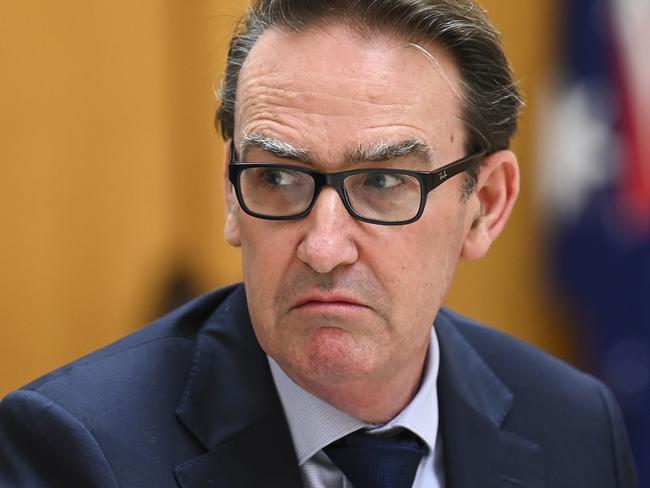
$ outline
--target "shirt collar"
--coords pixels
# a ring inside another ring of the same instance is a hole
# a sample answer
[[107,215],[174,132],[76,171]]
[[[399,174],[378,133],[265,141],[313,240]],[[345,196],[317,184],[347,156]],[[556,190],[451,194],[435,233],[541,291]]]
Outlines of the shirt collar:
[[286,415],[299,463],[301,465],[326,446],[350,433],[363,428],[368,429],[372,432],[381,433],[399,427],[407,429],[416,434],[425,442],[432,453],[435,448],[438,430],[438,412],[437,381],[439,366],[439,346],[434,327],[432,329],[429,348],[423,374],[423,380],[415,397],[399,414],[386,424],[379,426],[362,421],[340,410],[302,388],[290,379],[275,361],[267,356],[275,384]]

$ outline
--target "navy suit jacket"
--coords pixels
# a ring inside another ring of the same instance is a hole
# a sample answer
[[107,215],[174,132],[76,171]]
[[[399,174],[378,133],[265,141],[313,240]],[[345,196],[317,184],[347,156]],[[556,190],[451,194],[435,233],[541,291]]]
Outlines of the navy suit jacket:
[[[0,404],[0,487],[44,487],[184,487],[263,487],[296,488],[302,486],[292,441],[267,362],[250,325],[243,286],[237,285],[208,294],[128,337],[56,371],[9,395]],[[527,487],[531,488],[632,487],[636,485],[627,437],[617,405],[608,391],[596,380],[521,342],[442,309],[435,321],[441,352],[438,388],[446,486],[452,488]]]

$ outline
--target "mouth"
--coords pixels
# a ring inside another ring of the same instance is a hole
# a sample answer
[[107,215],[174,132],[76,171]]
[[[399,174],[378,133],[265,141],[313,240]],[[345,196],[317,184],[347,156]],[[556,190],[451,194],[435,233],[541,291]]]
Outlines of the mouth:
[[355,298],[349,296],[336,294],[311,294],[300,297],[292,308],[295,310],[319,309],[332,311],[338,309],[342,310],[347,309],[353,309],[368,308],[368,307]]

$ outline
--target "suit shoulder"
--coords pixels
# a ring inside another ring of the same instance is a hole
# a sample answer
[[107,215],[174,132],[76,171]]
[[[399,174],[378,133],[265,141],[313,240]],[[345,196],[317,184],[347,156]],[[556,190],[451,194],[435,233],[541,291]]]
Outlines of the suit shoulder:
[[[11,486],[43,486],[39,480],[46,480],[48,486],[167,486],[174,466],[204,453],[203,447],[174,414],[186,388],[197,350],[209,335],[211,327],[220,320],[218,314],[229,308],[221,303],[232,294],[233,287],[204,295],[141,330],[65,366],[8,395],[0,404],[0,451],[11,451],[11,458],[0,459],[0,486],[4,479],[12,479]],[[13,477],[22,480],[14,484]]]
[[196,337],[223,300],[233,289],[229,287],[211,292],[194,300],[147,326],[117,341],[51,372],[23,387],[23,389],[36,391],[75,410],[74,405],[91,402],[100,394],[103,400],[134,400],[146,393],[158,396],[164,391],[177,398],[191,366]]
[[477,352],[490,368],[512,389],[516,390],[520,388],[530,389],[532,385],[549,394],[575,396],[582,388],[585,393],[592,394],[602,387],[601,383],[590,375],[538,348],[522,340],[488,326],[481,324],[448,309],[442,309],[440,313],[441,325],[454,328]]
[[[541,446],[548,486],[591,486],[636,486],[627,436],[620,411],[611,393],[600,381],[529,344],[494,329],[487,327],[448,310],[441,310],[435,324],[440,341],[441,369],[446,368],[445,388],[456,392],[457,397],[468,399],[470,405],[495,405],[494,397],[500,398],[500,409],[492,416],[503,430]],[[583,472],[576,470],[576,466],[591,468]],[[483,407],[476,412],[488,411]],[[568,474],[578,475],[572,479]]]

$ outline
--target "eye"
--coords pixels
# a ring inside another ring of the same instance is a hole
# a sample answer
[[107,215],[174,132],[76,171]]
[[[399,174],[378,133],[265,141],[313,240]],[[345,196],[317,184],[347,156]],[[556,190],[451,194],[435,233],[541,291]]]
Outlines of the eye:
[[297,180],[295,172],[293,171],[280,168],[275,168],[271,169],[266,169],[260,173],[259,178],[265,183],[271,186],[286,186],[296,184]]
[[391,189],[396,187],[404,183],[403,175],[398,174],[388,173],[369,173],[363,183],[364,186],[379,190],[384,189]]

